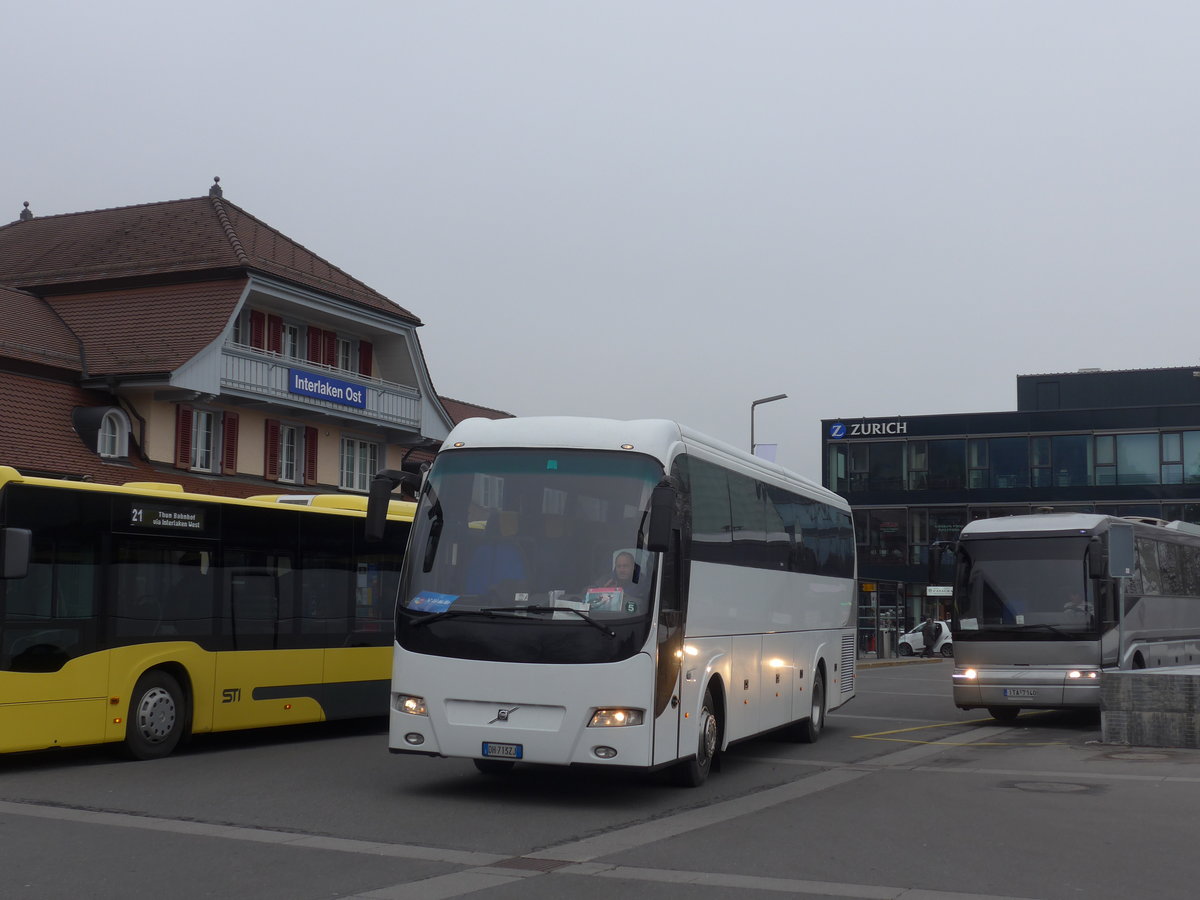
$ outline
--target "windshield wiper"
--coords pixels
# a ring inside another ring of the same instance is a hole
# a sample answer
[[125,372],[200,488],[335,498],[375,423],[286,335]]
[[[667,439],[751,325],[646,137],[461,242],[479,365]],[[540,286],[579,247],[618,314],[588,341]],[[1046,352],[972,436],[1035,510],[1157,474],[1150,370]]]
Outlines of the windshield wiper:
[[[451,609],[428,614],[411,620],[410,624],[414,627],[421,626],[440,619],[473,615],[482,615],[491,618],[497,618],[508,610],[500,608],[485,608],[481,609]],[[514,618],[510,615],[503,617]]]
[[498,607],[485,608],[481,611],[488,612],[506,613],[519,612],[552,613],[561,611],[573,613],[593,627],[601,631],[610,637],[615,637],[615,632],[593,618],[585,612],[571,607],[543,605],[526,605],[524,606]]

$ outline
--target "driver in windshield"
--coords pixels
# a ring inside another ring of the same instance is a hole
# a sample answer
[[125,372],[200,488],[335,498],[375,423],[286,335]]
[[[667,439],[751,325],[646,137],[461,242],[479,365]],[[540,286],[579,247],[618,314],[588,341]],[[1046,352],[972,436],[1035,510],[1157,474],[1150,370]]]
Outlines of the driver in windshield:
[[632,553],[628,551],[619,551],[613,558],[612,567],[608,573],[594,580],[585,592],[588,604],[594,609],[599,609],[630,612],[636,612],[648,593],[644,576]]

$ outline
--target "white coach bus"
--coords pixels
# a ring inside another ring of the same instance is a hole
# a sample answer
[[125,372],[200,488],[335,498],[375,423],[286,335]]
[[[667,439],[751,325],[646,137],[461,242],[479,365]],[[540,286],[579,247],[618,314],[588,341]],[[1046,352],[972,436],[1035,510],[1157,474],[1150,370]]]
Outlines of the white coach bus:
[[[453,430],[425,475],[399,590],[390,717],[391,751],[473,759],[481,772],[502,773],[518,762],[655,769],[672,767],[680,784],[699,785],[728,744],[781,727],[803,742],[817,740],[828,711],[852,699],[855,690],[854,537],[847,502],[811,481],[669,421],[547,417],[464,421]],[[374,510],[407,475],[387,470],[371,486]]]
[[1023,709],[1099,708],[1101,677],[1105,671],[1200,663],[1200,527],[1187,523],[1076,513],[1052,513],[983,519],[968,524],[950,547],[956,558],[952,629],[954,648],[953,698],[960,709],[985,708],[995,719],[1012,720]]

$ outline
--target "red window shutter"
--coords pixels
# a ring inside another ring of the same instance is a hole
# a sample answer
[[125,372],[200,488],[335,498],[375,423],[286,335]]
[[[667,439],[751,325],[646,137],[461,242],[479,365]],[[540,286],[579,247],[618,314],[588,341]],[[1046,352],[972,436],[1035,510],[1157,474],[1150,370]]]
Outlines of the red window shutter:
[[266,348],[269,352],[278,353],[282,353],[284,323],[282,318],[271,314],[267,319],[267,344]]
[[329,331],[322,332],[323,347],[322,362],[329,366],[336,366],[337,337],[335,332]]
[[227,412],[223,414],[222,427],[222,474],[236,474],[237,468],[239,417],[237,413]]
[[192,415],[192,407],[179,404],[176,408],[176,430],[175,467],[179,469],[189,469],[191,464]]
[[317,427],[306,426],[304,430],[304,485],[317,485],[317,455],[318,431]]
[[373,347],[371,343],[364,340],[360,340],[359,345],[359,373],[369,377],[373,375]]
[[261,311],[251,311],[250,318],[250,346],[260,349],[265,349],[266,314]]
[[278,420],[268,419],[265,423],[264,454],[264,476],[265,480],[277,481],[279,477],[280,437],[280,424]]
[[310,326],[307,329],[307,359],[312,362],[321,363],[322,343],[322,335],[323,333],[321,329]]

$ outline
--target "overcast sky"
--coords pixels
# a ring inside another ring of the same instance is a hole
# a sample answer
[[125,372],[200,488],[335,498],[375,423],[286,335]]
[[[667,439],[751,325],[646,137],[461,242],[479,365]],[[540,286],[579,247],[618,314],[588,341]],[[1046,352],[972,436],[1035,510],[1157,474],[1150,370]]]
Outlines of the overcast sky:
[[779,445],[780,463],[819,477],[820,419],[1014,409],[1016,374],[1196,364],[1200,136],[1200,3],[1090,0],[734,2],[695,0],[478,0],[474,2],[66,2],[5,2],[0,13],[8,86],[0,100],[5,126],[0,221],[14,221],[26,199],[37,216],[201,196],[218,174],[227,198],[419,316],[426,359],[438,393],[523,415],[560,414],[671,418],[748,448],[751,400],[785,392],[790,399],[758,407],[756,440]]

